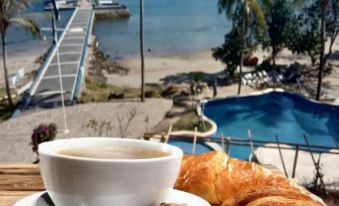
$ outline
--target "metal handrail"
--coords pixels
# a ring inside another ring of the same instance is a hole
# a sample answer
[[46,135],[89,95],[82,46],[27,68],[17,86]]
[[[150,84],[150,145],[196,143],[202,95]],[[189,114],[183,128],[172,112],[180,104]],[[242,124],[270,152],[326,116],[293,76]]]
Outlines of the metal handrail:
[[[216,143],[222,146],[223,150],[229,155],[229,149],[231,145],[243,146],[251,148],[255,147],[270,148],[279,150],[280,159],[283,165],[284,173],[288,178],[288,173],[283,158],[281,149],[295,150],[294,160],[293,163],[291,177],[294,178],[296,174],[296,170],[299,152],[301,150],[305,151],[310,152],[314,163],[313,153],[319,153],[320,155],[324,153],[339,155],[339,150],[332,151],[339,148],[335,147],[331,147],[316,145],[310,145],[308,141],[305,136],[306,144],[286,143],[279,140],[276,134],[276,142],[272,141],[253,140],[252,138],[245,139],[226,137],[228,138],[224,138],[222,134],[222,138],[218,137],[199,138],[199,140],[207,143],[210,142]],[[180,137],[176,136],[172,138],[174,139],[189,140],[187,136],[185,137]],[[318,162],[315,166],[317,171],[319,177],[319,168],[320,170],[319,164],[320,158]],[[291,146],[286,148],[284,145]],[[226,144],[226,152],[224,149]],[[321,181],[322,185],[325,184]],[[270,144],[276,144],[274,145],[268,145]],[[252,149],[251,150],[253,153]]]
[[[339,155],[339,148],[335,147],[322,146],[318,145],[309,145],[312,149],[312,152],[317,153],[322,153],[335,154]],[[235,137],[226,137],[228,138],[224,138],[224,143],[227,148],[227,145],[244,146],[250,147],[250,143],[248,139],[243,139]],[[309,148],[307,144],[289,143],[280,141],[279,143],[281,149],[294,150],[297,148],[300,150],[308,151],[308,147]],[[278,149],[278,146],[272,145],[267,145],[270,144],[276,144],[278,143],[274,141],[270,141],[256,140],[252,139],[251,141],[252,141],[254,147],[258,147],[269,148]],[[203,140],[206,142],[211,142],[215,143],[220,144],[222,143],[220,137],[214,137],[206,137],[200,138],[198,139]],[[182,140],[192,139],[192,137],[182,136],[174,136],[170,138],[173,139],[184,139]],[[338,149],[338,151],[333,151],[334,149]],[[289,147],[285,147],[284,145],[291,146]]]
[[51,47],[45,60],[38,70],[37,74],[34,76],[31,87],[29,89],[27,92],[28,96],[25,98],[24,102],[24,106],[27,106],[30,100],[30,99],[34,94],[39,84],[43,77],[46,72],[49,65],[52,61],[56,52],[56,50],[60,45],[69,28],[74,17],[78,10],[78,8],[75,8],[73,12],[60,37],[58,42],[56,44]]
[[[312,151],[316,153],[322,152],[323,153],[327,151],[327,153],[338,154],[339,154],[339,152],[329,151],[335,149],[339,149],[339,148],[335,147],[322,146],[318,145],[310,145],[311,149],[312,147],[313,149]],[[304,144],[291,143],[283,142],[279,141],[280,145],[287,145],[292,147],[293,148],[281,146],[282,149],[287,149],[294,150],[298,145],[300,149],[307,151],[308,149],[308,145]],[[253,145],[256,146],[263,146],[269,148],[277,148],[276,146],[268,145],[266,144],[277,144],[277,142],[273,141],[253,140],[252,138]],[[231,136],[229,142],[230,144],[239,145],[248,145],[249,147],[249,143],[247,139],[239,139],[231,138]],[[214,137],[210,137],[205,139],[208,141],[219,143],[220,142],[219,138]]]
[[93,23],[94,18],[92,17],[94,16],[93,9],[91,9],[91,13],[88,21],[89,23],[88,27],[87,28],[85,40],[83,47],[83,50],[80,63],[79,66],[77,78],[75,85],[75,87],[73,91],[72,98],[73,103],[78,101],[79,95],[80,97],[81,87],[84,80],[84,75],[85,69],[88,50],[89,41],[90,35],[92,31]]

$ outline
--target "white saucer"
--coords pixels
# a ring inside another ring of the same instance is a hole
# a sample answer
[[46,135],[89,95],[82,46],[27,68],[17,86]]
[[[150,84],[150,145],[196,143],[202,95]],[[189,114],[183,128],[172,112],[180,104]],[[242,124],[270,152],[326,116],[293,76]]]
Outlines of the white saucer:
[[[164,201],[166,203],[186,204],[188,206],[211,206],[207,201],[195,195],[174,189],[169,192]],[[36,193],[26,197],[23,199],[14,204],[14,206],[54,206],[54,205],[50,199],[46,191]]]

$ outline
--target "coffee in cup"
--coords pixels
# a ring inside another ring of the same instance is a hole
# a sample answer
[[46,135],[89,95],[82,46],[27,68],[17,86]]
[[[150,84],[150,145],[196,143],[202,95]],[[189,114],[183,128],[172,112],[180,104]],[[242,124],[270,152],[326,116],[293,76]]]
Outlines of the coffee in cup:
[[[161,143],[131,139],[111,138],[75,138],[73,139],[66,139],[43,143],[39,145],[40,165],[40,170],[44,184],[49,195],[56,206],[110,206],[115,205],[146,206],[159,205],[164,199],[167,193],[174,185],[178,174],[183,153],[181,149],[170,145]],[[114,156],[106,156],[109,151],[114,151]],[[124,153],[123,157],[117,156],[120,152]]]

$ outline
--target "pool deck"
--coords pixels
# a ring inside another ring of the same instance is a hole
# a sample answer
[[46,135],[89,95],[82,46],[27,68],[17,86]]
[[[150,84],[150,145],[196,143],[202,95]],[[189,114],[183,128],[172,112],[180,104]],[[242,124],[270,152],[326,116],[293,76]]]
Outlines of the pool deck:
[[[326,188],[330,190],[334,190],[339,187],[339,172],[338,174],[339,166],[339,154],[333,154],[323,153],[320,158],[320,162],[321,170],[324,175],[324,181]],[[315,177],[316,171],[313,161],[309,152],[307,151],[299,151],[298,158],[296,166],[295,178],[301,182],[299,183],[311,183]],[[279,153],[278,149],[260,147],[256,149],[255,153],[259,163],[264,164],[270,164],[276,166],[280,171],[284,171],[284,169]],[[288,176],[292,178],[292,173],[294,160],[295,156],[295,150],[289,149],[281,149]],[[320,154],[314,153],[315,160],[318,160]],[[288,147],[290,146],[284,145],[280,145],[284,147]],[[337,152],[339,150],[331,150]],[[275,145],[269,144],[273,146]]]

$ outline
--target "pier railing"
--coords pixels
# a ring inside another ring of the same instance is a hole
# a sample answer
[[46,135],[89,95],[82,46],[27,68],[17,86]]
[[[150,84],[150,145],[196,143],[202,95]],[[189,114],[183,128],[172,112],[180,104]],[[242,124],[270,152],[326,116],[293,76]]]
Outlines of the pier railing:
[[72,95],[72,102],[75,103],[79,100],[77,99],[80,97],[83,81],[84,83],[84,78],[86,65],[86,61],[88,52],[88,47],[90,43],[91,42],[89,42],[92,30],[93,25],[94,17],[93,9],[91,9],[91,12],[89,20],[89,25],[86,32],[85,41],[83,48],[82,54],[79,66],[77,78],[75,85],[74,92]]
[[47,70],[48,67],[52,61],[56,53],[57,49],[60,45],[63,39],[70,27],[71,23],[74,18],[76,13],[77,13],[78,8],[75,8],[72,15],[69,20],[63,31],[61,35],[58,39],[58,42],[52,46],[48,53],[47,57],[43,64],[40,67],[32,82],[32,84],[30,88],[26,94],[23,100],[25,107],[29,103],[31,96],[33,96],[38,86],[44,75]]

